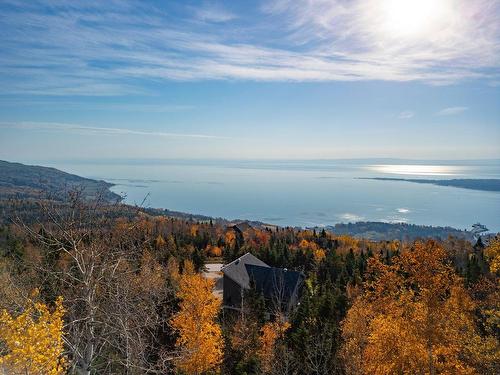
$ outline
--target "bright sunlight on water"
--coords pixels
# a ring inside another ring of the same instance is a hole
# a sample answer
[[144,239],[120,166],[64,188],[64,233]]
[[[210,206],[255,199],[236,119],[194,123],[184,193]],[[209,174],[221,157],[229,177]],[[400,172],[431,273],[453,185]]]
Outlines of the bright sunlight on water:
[[386,174],[410,175],[415,176],[458,176],[463,173],[465,167],[461,166],[430,165],[396,165],[392,164],[390,165],[371,165],[367,167],[369,170]]

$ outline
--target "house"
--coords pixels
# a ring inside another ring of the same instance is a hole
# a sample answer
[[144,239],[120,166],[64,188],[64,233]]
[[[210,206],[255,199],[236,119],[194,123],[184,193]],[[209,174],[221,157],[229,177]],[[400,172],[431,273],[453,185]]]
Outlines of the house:
[[241,235],[243,235],[245,231],[246,231],[253,228],[248,222],[244,221],[245,222],[240,222],[229,226],[227,227],[233,229],[235,232]]
[[257,292],[262,294],[270,306],[279,307],[281,311],[289,312],[297,305],[300,294],[300,290],[304,280],[304,275],[300,272],[288,270],[285,268],[279,268],[271,267],[250,253],[246,254],[226,265],[221,269],[223,276],[223,304],[224,308],[235,309],[241,308],[242,300],[244,296],[244,291],[254,287]]
[[232,307],[240,307],[243,291],[250,289],[250,276],[247,270],[247,265],[259,266],[264,268],[269,266],[256,257],[249,253],[246,254],[226,265],[221,269],[223,276],[223,306]]

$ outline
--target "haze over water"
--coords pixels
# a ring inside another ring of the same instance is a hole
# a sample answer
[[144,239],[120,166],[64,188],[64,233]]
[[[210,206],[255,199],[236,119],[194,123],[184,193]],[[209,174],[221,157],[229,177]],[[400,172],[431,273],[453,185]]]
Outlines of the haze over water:
[[359,179],[365,177],[419,178],[432,179],[473,178],[500,178],[500,165],[498,161],[453,162],[405,161],[367,159],[360,160],[270,161],[209,161],[167,160],[61,163],[51,163],[54,167],[88,177],[106,180],[115,184],[113,191],[126,195],[125,202],[132,204],[140,204],[145,200],[144,206],[168,209],[223,218],[257,220],[283,226],[321,226],[344,222],[369,221],[400,222],[416,224],[454,227],[460,229],[470,228],[473,223],[480,222],[493,231],[500,231],[500,193],[414,183],[401,181],[383,181]]

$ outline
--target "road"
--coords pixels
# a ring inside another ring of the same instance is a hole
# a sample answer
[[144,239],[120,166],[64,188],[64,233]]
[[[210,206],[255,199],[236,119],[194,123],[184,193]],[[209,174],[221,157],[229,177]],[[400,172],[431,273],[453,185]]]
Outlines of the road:
[[223,294],[223,282],[221,270],[224,264],[220,263],[212,263],[210,264],[206,264],[203,274],[206,278],[215,279],[216,281],[213,292],[214,295],[222,300]]

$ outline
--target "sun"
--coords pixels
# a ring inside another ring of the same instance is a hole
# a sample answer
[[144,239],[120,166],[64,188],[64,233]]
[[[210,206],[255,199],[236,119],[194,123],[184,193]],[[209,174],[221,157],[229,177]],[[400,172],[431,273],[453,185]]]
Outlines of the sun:
[[381,26],[382,31],[390,36],[400,38],[402,37],[413,38],[429,36],[435,32],[439,32],[439,30],[446,22],[452,9],[451,0],[382,0],[379,7]]

